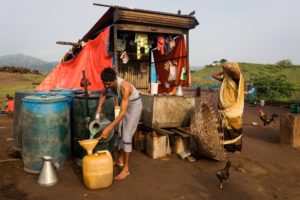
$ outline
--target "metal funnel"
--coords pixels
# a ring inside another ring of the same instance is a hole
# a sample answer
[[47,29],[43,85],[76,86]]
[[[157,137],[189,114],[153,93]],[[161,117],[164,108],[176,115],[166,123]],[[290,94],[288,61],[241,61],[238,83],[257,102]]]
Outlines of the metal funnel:
[[55,168],[52,163],[52,157],[48,156],[43,156],[42,159],[43,159],[43,163],[42,167],[37,183],[42,186],[50,186],[55,185],[58,181],[59,180],[56,172]]

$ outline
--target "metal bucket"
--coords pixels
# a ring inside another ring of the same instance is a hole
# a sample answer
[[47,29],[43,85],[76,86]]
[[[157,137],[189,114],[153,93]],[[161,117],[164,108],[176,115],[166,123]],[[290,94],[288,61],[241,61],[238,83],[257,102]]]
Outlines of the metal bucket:
[[55,162],[62,166],[70,155],[70,128],[69,130],[70,122],[70,107],[67,98],[63,96],[56,96],[43,95],[39,96],[28,96],[23,99],[22,108],[22,152],[25,172],[38,173],[42,166],[42,161],[40,158],[45,155],[51,156]]

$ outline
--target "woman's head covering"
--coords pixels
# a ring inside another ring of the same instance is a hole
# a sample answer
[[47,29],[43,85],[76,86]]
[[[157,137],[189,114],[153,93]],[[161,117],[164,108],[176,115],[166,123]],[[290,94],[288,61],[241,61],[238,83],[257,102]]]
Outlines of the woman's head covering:
[[227,70],[227,69],[232,68],[232,70],[237,72],[240,73],[240,69],[238,63],[236,62],[226,62],[228,63],[224,63],[222,66],[222,69],[223,67],[225,74]]

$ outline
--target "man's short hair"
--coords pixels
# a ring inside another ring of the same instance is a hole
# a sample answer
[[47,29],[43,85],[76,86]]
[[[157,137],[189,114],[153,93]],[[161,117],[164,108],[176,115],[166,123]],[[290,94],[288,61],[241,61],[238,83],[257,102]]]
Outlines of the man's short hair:
[[104,69],[101,74],[101,78],[102,82],[111,82],[115,80],[116,80],[116,73],[112,68],[108,67]]

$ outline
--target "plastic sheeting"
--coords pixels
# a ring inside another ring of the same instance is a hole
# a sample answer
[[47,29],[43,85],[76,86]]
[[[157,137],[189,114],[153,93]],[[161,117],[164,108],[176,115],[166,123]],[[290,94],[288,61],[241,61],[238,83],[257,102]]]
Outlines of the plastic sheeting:
[[112,58],[107,52],[109,41],[110,27],[107,27],[104,31],[99,34],[94,40],[89,40],[86,44],[82,49],[78,56],[66,62],[58,64],[54,69],[41,83],[36,89],[38,91],[48,91],[54,88],[80,88],[80,82],[82,78],[82,71],[85,70],[86,77],[92,84],[87,88],[90,90],[99,90],[104,88],[101,79],[100,75],[103,69],[107,67],[111,67],[112,63]]

